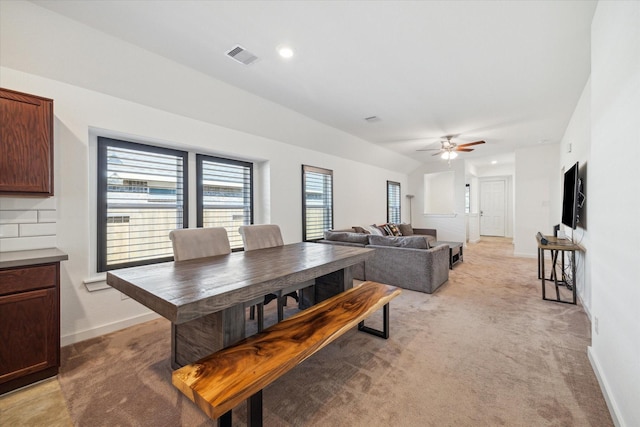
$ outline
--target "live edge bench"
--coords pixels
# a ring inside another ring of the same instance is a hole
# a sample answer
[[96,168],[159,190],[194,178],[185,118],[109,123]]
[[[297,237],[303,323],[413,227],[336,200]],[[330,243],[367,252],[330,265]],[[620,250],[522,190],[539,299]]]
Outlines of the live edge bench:
[[[389,333],[389,301],[399,295],[401,291],[395,287],[374,282],[365,282],[360,285],[334,296],[237,343],[214,353],[192,364],[183,367],[173,372],[172,383],[212,419],[219,419],[219,426],[231,426],[231,410],[247,398],[248,425],[254,427],[262,425],[262,389],[356,325],[358,329],[386,339]],[[383,310],[383,330],[375,330],[364,325],[364,320],[381,306]]]

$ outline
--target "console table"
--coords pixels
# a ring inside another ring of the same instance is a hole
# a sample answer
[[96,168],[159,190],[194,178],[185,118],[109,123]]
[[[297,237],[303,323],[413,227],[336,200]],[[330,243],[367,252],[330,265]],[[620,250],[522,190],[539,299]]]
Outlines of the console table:
[[[542,299],[544,300],[570,304],[576,304],[577,296],[575,279],[576,275],[575,251],[584,251],[583,247],[567,239],[563,239],[552,236],[543,236],[547,242],[543,243],[541,236],[537,234],[536,238],[538,246],[538,277],[541,281],[542,289]],[[555,298],[548,298],[546,294],[546,281],[554,282],[555,290]],[[546,277],[545,266],[545,251],[549,251],[551,260],[551,270],[548,278]],[[564,287],[571,292],[572,298],[568,300],[561,298],[560,287]],[[570,278],[567,276],[565,268],[565,251],[568,255],[571,269],[571,274]]]

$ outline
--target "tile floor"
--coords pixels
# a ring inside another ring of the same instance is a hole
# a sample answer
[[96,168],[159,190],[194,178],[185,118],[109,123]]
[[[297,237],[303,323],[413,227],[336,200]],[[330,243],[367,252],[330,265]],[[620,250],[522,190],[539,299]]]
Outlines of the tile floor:
[[69,427],[73,425],[70,417],[57,378],[51,378],[0,396],[0,426],[57,427]]

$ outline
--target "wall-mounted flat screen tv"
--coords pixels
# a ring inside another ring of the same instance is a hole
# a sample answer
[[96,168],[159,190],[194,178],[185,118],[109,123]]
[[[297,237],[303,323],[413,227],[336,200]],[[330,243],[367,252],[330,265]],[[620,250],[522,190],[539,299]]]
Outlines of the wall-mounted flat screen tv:
[[577,161],[573,166],[566,171],[564,175],[563,197],[562,204],[562,223],[567,226],[573,229],[577,228],[578,218],[578,204],[579,182],[579,178],[578,174],[579,168],[579,164]]

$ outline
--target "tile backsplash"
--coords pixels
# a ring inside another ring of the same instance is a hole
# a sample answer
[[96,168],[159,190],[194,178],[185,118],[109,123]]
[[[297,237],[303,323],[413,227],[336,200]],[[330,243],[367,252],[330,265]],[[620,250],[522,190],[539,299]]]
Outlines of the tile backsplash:
[[0,252],[27,250],[56,247],[56,223],[57,217],[55,197],[47,198],[32,198],[0,197]]

